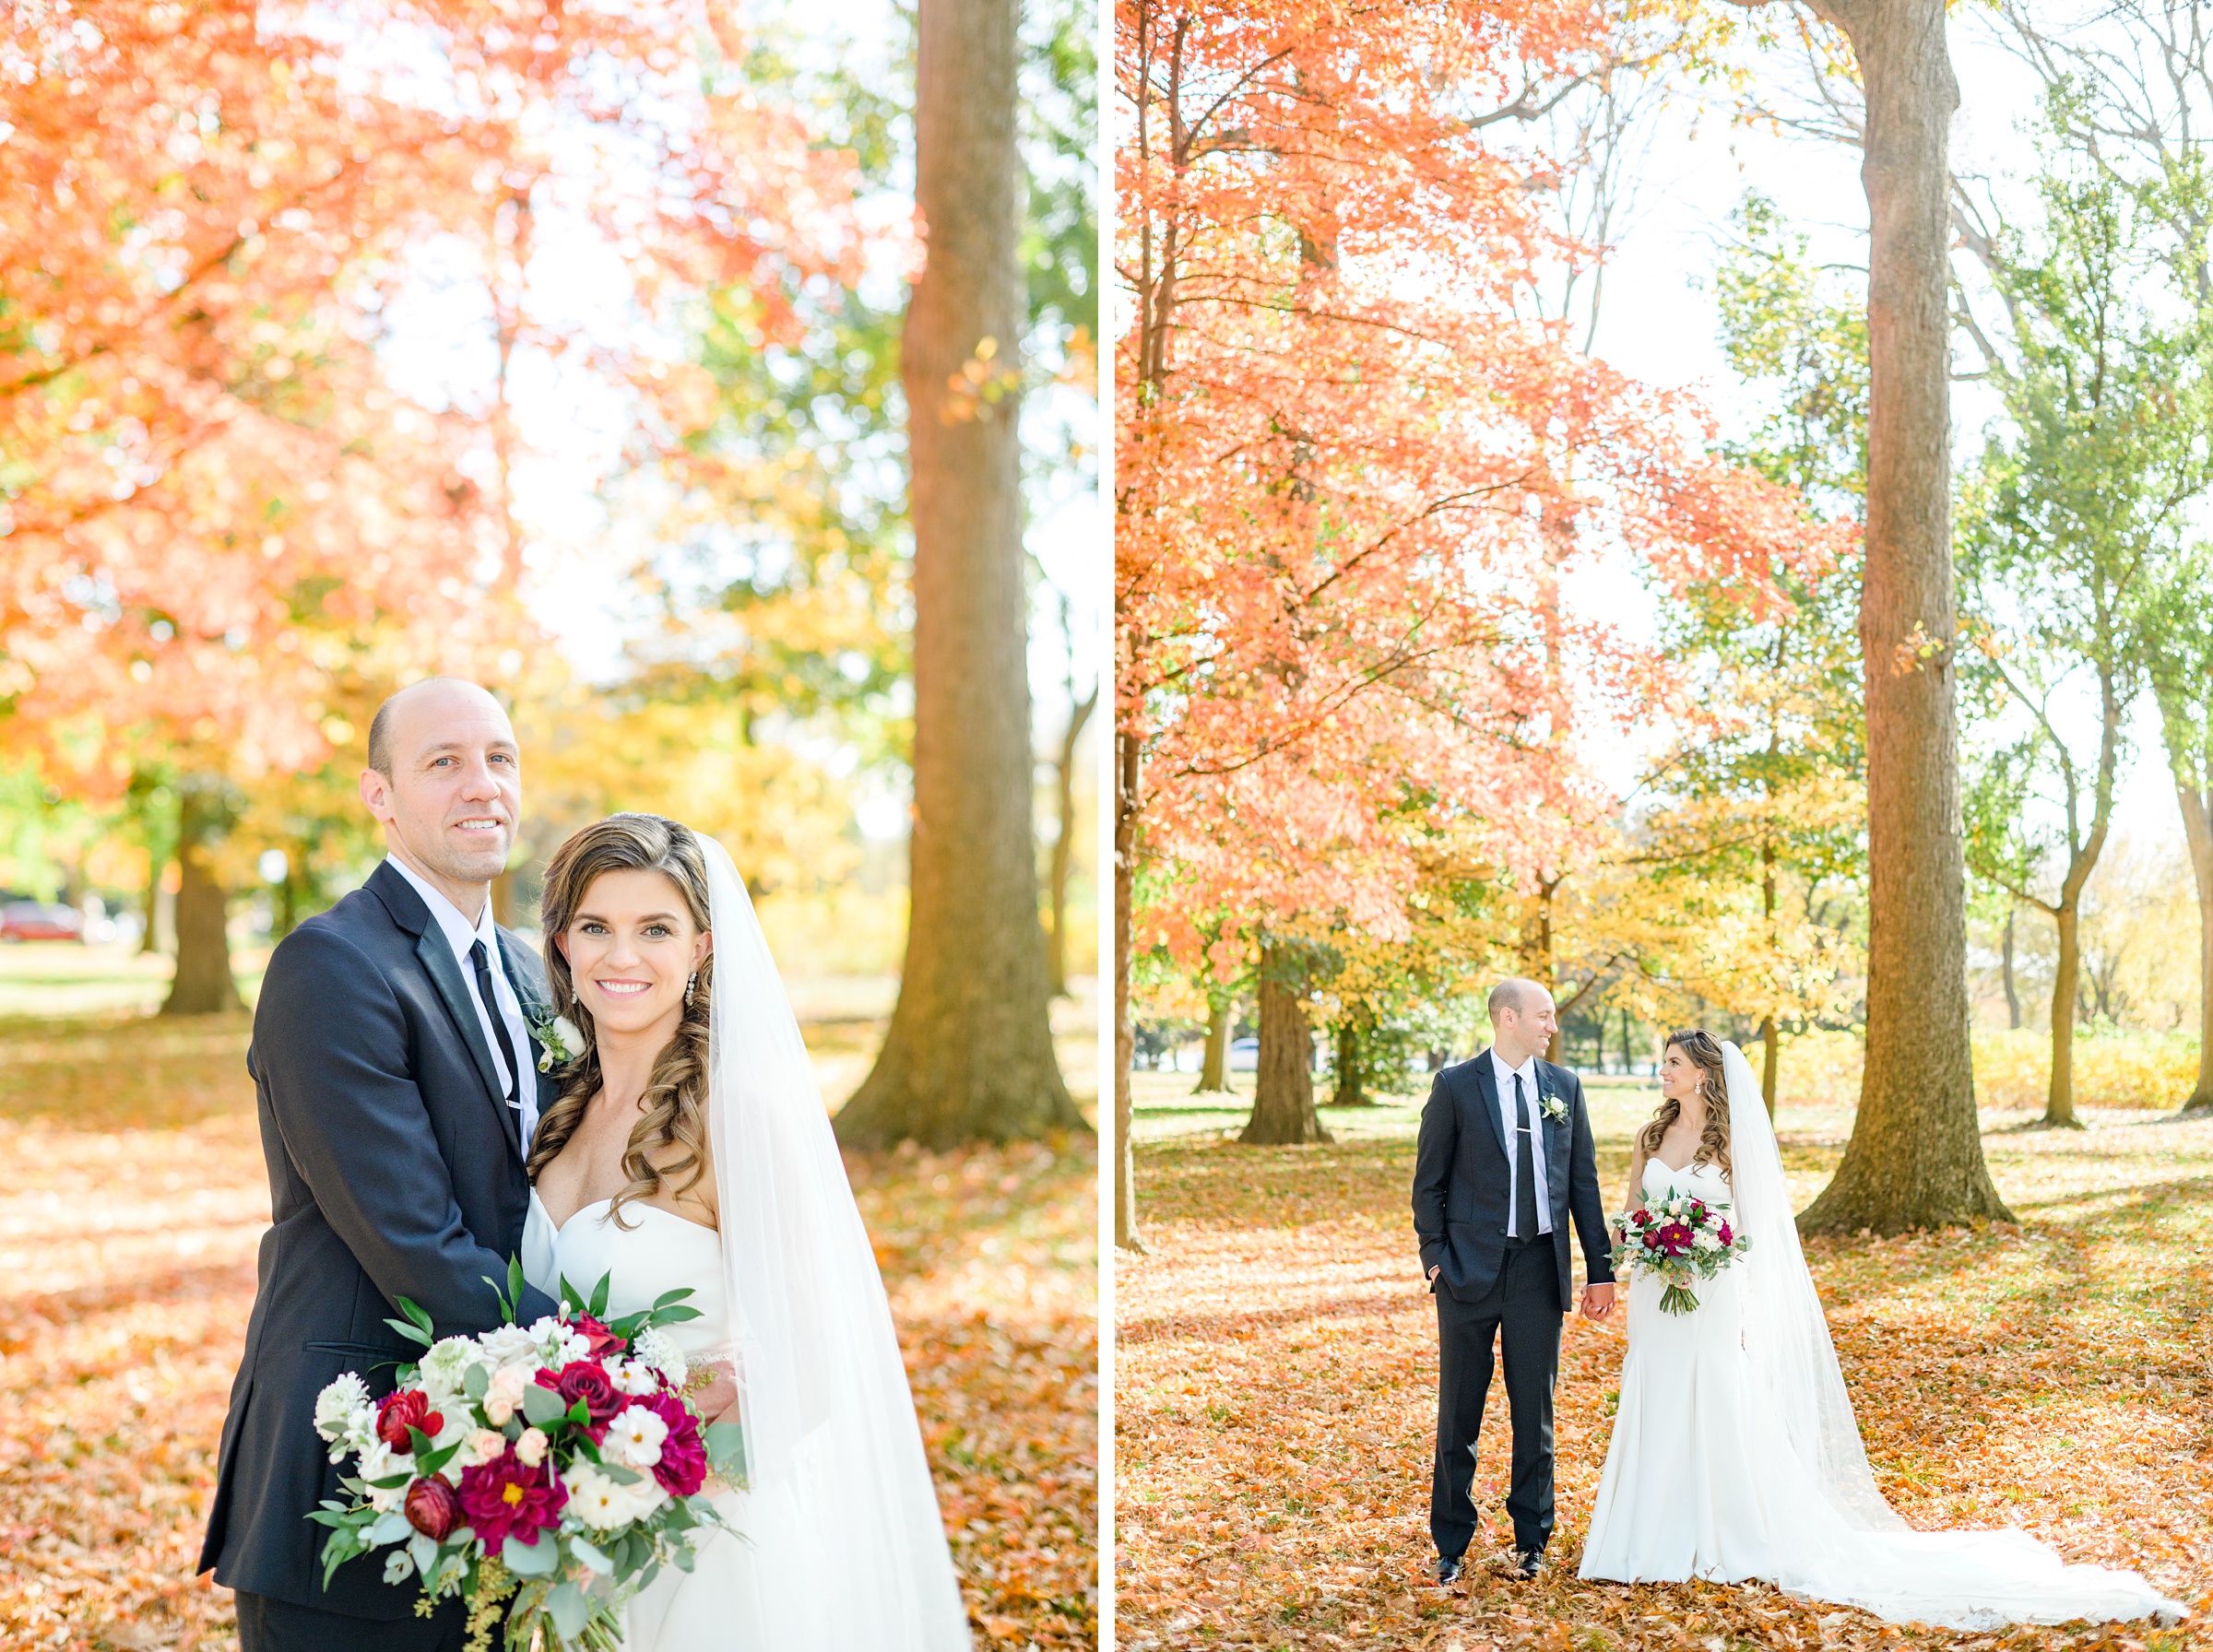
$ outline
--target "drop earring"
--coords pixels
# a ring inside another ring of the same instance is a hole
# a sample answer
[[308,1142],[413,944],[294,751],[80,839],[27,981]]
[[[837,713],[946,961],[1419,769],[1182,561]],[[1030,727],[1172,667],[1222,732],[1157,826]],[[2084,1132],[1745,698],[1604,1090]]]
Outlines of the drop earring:
[[697,972],[693,971],[688,979],[683,999],[685,1006],[690,1006],[692,1000],[697,979]]

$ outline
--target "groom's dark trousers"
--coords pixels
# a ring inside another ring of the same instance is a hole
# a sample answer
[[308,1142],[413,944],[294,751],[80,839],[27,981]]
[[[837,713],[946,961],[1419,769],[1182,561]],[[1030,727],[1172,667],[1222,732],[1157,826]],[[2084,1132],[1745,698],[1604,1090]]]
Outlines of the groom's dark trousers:
[[[257,1003],[249,1059],[272,1196],[272,1225],[260,1243],[257,1293],[222,1435],[216,1491],[198,1567],[237,1592],[243,1652],[438,1652],[459,1644],[457,1602],[429,1621],[415,1616],[416,1582],[385,1583],[385,1550],[348,1561],[325,1586],[318,1554],[325,1528],[305,1518],[324,1499],[340,1496],[339,1474],[312,1424],[316,1394],[345,1371],[361,1373],[374,1396],[391,1391],[396,1366],[420,1352],[386,1326],[402,1296],[427,1311],[439,1335],[481,1332],[500,1322],[493,1287],[519,1248],[528,1197],[517,1110],[507,1103],[457,959],[419,893],[388,863],[328,912],[306,920],[273,953]],[[544,1002],[538,958],[503,930],[502,964],[527,1008]],[[553,1099],[532,1046],[517,1054],[544,1106]],[[525,1321],[556,1310],[550,1299],[526,1285],[519,1315]]]
[[1517,1238],[1507,1233],[1509,1196],[1517,1171],[1503,1115],[1489,1051],[1438,1073],[1421,1121],[1412,1201],[1424,1272],[1435,1267],[1439,1343],[1438,1415],[1431,1489],[1431,1532],[1439,1556],[1458,1560],[1475,1534],[1476,1510],[1472,1494],[1477,1439],[1495,1368],[1495,1346],[1501,1344],[1512,1438],[1511,1479],[1506,1504],[1519,1552],[1543,1552],[1555,1525],[1553,1411],[1564,1314],[1574,1305],[1568,1233],[1570,1216],[1584,1250],[1589,1280],[1611,1282],[1610,1252],[1595,1168],[1594,1147],[1579,1080],[1570,1069],[1538,1061],[1531,1127],[1542,1135],[1550,1233]]

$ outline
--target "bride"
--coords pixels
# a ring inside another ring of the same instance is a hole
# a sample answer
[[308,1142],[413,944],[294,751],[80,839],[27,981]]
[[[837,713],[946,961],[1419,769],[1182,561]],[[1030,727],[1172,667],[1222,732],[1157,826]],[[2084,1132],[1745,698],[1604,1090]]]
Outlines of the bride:
[[692,1572],[665,1570],[627,1609],[628,1652],[966,1652],[970,1639],[887,1302],[792,1012],[743,886],[720,844],[661,817],[621,813],[572,835],[549,865],[541,904],[554,1006],[582,1034],[530,1147],[532,1193],[522,1253],[529,1281],[555,1296],[563,1277],[584,1293],[609,1275],[609,1316],[637,1311],[680,1286],[702,1316],[668,1328],[690,1362],[716,1373],[698,1401],[703,1413],[743,1422],[750,1489],[721,1493],[717,1504],[735,1529],[705,1536]]
[[1663,1105],[1637,1137],[1629,1181],[1630,1209],[1676,1191],[1732,1206],[1731,1219],[1752,1241],[1745,1256],[1697,1288],[1698,1308],[1681,1316],[1661,1311],[1664,1281],[1640,1273],[1630,1286],[1626,1352],[1615,1427],[1583,1552],[1581,1577],[1622,1582],[1767,1579],[1795,1594],[1862,1608],[1889,1621],[1990,1631],[2009,1623],[2181,1617],[2182,1604],[2159,1595],[2136,1573],[2065,1563],[2056,1552],[2019,1529],[1925,1532],[1907,1528],[1876,1489],[1793,1221],[1774,1136],[1752,1072],[1738,1048],[1695,1029],[1670,1036],[1662,1069]]

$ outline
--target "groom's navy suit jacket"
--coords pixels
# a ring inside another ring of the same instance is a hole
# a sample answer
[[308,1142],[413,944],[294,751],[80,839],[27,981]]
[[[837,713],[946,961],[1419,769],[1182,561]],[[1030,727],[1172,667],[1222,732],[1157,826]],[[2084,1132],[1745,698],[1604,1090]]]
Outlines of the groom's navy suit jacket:
[[[1437,1284],[1462,1302],[1478,1301],[1494,1287],[1501,1271],[1514,1164],[1500,1109],[1492,1052],[1486,1050],[1473,1059],[1440,1070],[1421,1116],[1412,1207],[1425,1278],[1432,1265],[1442,1268]],[[1560,1310],[1573,1307],[1568,1226],[1570,1213],[1584,1249],[1588,1279],[1594,1283],[1611,1282],[1610,1245],[1596,1173],[1594,1144],[1579,1078],[1568,1068],[1537,1060],[1538,1097],[1531,1098],[1534,1123],[1542,1129],[1553,1249],[1556,1257]],[[1542,1103],[1555,1096],[1566,1105],[1565,1117],[1544,1118]]]
[[[273,953],[257,1004],[249,1058],[271,1187],[273,1224],[259,1245],[258,1291],[221,1440],[217,1488],[199,1566],[233,1589],[358,1617],[390,1620],[411,1614],[418,1587],[384,1584],[382,1553],[348,1562],[324,1589],[319,1554],[327,1528],[306,1520],[341,1477],[312,1424],[316,1394],[344,1371],[361,1372],[376,1396],[392,1390],[395,1366],[420,1353],[385,1325],[403,1295],[427,1311],[439,1335],[480,1333],[500,1323],[493,1287],[518,1251],[529,1198],[517,1112],[506,1103],[458,962],[420,894],[388,863],[333,908],[302,924]],[[547,1000],[539,961],[527,946],[501,929],[502,962],[527,1009]],[[533,1044],[517,1055],[544,1107],[554,1099]],[[526,1286],[524,1321],[555,1311],[552,1301]]]

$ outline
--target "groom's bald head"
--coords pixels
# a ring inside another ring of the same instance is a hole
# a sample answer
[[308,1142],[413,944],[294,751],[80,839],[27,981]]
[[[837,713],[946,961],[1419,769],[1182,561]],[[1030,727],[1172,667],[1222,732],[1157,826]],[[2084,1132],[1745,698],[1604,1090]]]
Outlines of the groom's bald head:
[[1552,995],[1542,984],[1526,978],[1506,978],[1494,986],[1487,1001],[1493,1030],[1494,1047],[1516,1068],[1528,1058],[1543,1055],[1550,1046],[1557,1023]]

